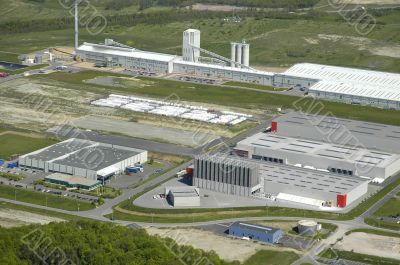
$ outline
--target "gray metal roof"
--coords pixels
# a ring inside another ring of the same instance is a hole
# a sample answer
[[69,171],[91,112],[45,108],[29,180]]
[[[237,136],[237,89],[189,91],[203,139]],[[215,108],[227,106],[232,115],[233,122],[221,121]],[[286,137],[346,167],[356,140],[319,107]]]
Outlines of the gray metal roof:
[[367,148],[373,150],[378,150],[393,153],[400,153],[400,127],[369,122],[360,121],[338,118],[331,116],[324,116],[295,112],[291,112],[274,119],[278,124],[278,130],[276,134],[279,136],[291,137],[306,140],[325,142],[359,148]]
[[233,223],[232,223],[229,228],[234,227],[245,229],[250,229],[256,231],[260,233],[273,234],[279,231],[281,231],[280,229],[266,226],[251,223],[238,221]]
[[20,156],[45,162],[50,162],[63,165],[98,171],[109,166],[145,151],[139,149],[129,148],[121,148],[119,147],[92,141],[91,141],[72,138],[48,147],[22,156]]
[[368,180],[363,179],[352,176],[348,176],[335,174],[321,171],[304,169],[291,166],[280,165],[266,162],[260,162],[261,165],[260,170],[260,174],[265,181],[270,181],[270,182],[293,186],[299,189],[307,189],[311,191],[319,191],[338,194],[346,194],[354,189],[368,181]]

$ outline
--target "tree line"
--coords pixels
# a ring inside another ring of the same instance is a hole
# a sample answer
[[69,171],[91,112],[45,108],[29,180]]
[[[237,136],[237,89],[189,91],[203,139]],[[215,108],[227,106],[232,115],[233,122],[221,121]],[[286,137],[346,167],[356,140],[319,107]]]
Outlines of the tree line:
[[240,263],[234,262],[226,262],[222,260],[213,252],[205,252],[189,246],[180,246],[171,239],[165,239],[148,235],[145,230],[129,228],[106,223],[91,221],[75,221],[66,223],[52,223],[44,226],[36,225],[25,226],[17,228],[6,229],[0,227],[0,264],[15,265],[69,264],[114,265],[183,265],[182,260],[199,261],[199,265],[211,264],[218,265],[234,265]]

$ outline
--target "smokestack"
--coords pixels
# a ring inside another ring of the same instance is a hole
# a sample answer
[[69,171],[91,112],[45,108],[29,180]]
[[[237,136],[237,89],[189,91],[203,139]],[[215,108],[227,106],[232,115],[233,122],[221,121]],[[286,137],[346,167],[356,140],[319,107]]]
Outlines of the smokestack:
[[75,36],[74,40],[75,42],[74,47],[75,45],[75,50],[77,50],[79,44],[78,43],[78,34],[79,36],[78,27],[79,26],[78,24],[79,20],[78,15],[78,1],[80,0],[75,0],[74,3],[75,15],[74,20],[75,18],[75,25],[74,32]]

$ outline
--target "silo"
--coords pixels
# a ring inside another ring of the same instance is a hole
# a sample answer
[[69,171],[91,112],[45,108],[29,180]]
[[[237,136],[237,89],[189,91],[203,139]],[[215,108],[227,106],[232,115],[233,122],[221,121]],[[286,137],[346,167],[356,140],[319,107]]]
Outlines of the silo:
[[317,230],[318,226],[318,223],[314,221],[310,220],[300,220],[297,227],[298,229],[298,233],[301,235],[305,235],[310,236],[315,234]]
[[249,60],[250,46],[249,44],[243,43],[242,46],[242,64],[246,66],[249,66]]
[[232,60],[231,65],[233,67],[235,67],[236,64],[234,63],[236,60],[236,48],[237,44],[232,42],[231,43],[231,62]]
[[238,64],[242,64],[242,44],[238,43],[237,42],[236,49],[236,61]]

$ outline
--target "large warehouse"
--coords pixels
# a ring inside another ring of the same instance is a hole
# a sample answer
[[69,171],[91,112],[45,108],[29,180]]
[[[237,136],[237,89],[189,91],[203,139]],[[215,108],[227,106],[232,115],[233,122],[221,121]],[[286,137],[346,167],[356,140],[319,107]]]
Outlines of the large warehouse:
[[147,161],[147,151],[126,147],[78,139],[73,138],[19,157],[19,165],[23,168],[29,168],[42,170],[46,172],[56,172],[95,180],[100,179],[105,179],[113,175],[121,173],[129,166],[135,165],[137,163],[143,163]]
[[235,149],[240,154],[248,158],[255,160],[262,160],[285,165],[295,165],[322,171],[328,171],[333,173],[351,176],[361,176],[373,179],[377,178],[381,179],[385,179],[400,171],[400,155],[385,152],[369,150],[369,149],[345,146],[329,143],[282,136],[278,134],[260,132],[238,143]]
[[193,178],[193,185],[201,188],[234,195],[264,197],[275,197],[279,200],[305,204],[320,207],[338,207],[343,208],[352,203],[367,193],[368,187],[368,181],[364,179],[352,176],[320,171],[276,163],[272,163],[264,160],[253,160],[235,157],[223,158],[217,155],[212,156],[200,156],[195,159]]
[[324,65],[307,63],[301,63],[293,66],[283,73],[274,75],[274,85],[284,87],[292,87],[298,85],[308,88],[309,93],[314,96],[320,98],[347,103],[376,106],[381,108],[400,109],[400,74],[374,71]]

